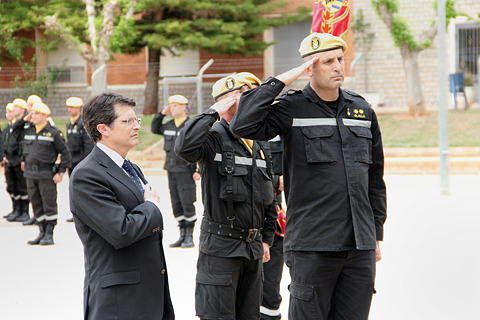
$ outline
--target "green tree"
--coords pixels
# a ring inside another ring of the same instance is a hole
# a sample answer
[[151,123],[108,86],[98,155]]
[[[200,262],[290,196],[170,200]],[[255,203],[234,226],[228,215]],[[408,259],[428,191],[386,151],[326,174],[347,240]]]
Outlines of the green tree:
[[144,114],[152,114],[157,112],[158,104],[158,89],[160,58],[167,51],[171,52],[192,49],[202,49],[213,53],[228,54],[240,53],[244,55],[255,54],[261,54],[272,43],[267,43],[262,40],[261,35],[267,28],[279,26],[309,18],[310,8],[299,8],[296,14],[271,16],[266,15],[272,12],[288,3],[269,0],[174,0],[167,1],[161,0],[140,0],[136,8],[142,17],[134,22],[135,29],[128,29],[135,34],[135,39],[126,45],[133,51],[139,50],[146,46],[149,51],[149,65],[145,95],[145,101]]
[[[435,20],[427,30],[425,30],[416,38],[410,27],[407,19],[398,13],[399,5],[398,0],[372,0],[372,3],[377,13],[386,25],[395,44],[400,49],[407,81],[407,98],[409,109],[409,114],[413,116],[422,116],[426,114],[426,108],[420,78],[418,62],[418,56],[421,51],[431,46],[433,40],[437,33],[437,21]],[[447,0],[446,18],[448,23],[449,19],[455,17],[456,13],[453,0]],[[436,0],[434,0],[433,6],[436,10],[437,4]]]
[[[44,6],[39,6],[38,11],[43,20],[47,35],[52,35],[61,38],[68,46],[76,48],[80,55],[87,63],[93,73],[104,65],[107,66],[111,58],[112,51],[117,51],[122,42],[115,39],[128,36],[122,33],[121,26],[127,23],[133,16],[136,0],[103,0],[99,1],[91,0],[45,0]],[[94,88],[94,93],[98,93],[107,87],[107,72],[105,70],[92,85]]]
[[17,94],[22,94],[26,95],[35,94],[45,97],[49,87],[55,87],[62,69],[57,69],[46,72],[38,73],[35,67],[37,58],[37,53],[30,57],[25,55],[25,51],[29,48],[39,47],[43,51],[48,52],[56,49],[57,41],[49,43],[45,41],[36,41],[25,36],[26,32],[32,32],[42,23],[35,13],[36,3],[28,1],[10,1],[0,1],[0,66],[4,66],[7,62],[12,61],[17,63],[21,71],[14,79],[13,84],[17,91]]

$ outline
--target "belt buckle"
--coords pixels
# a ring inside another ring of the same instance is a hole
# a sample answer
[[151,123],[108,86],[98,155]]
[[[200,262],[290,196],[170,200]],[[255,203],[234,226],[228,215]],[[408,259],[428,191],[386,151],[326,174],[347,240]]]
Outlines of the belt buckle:
[[247,237],[245,241],[248,243],[249,243],[255,240],[256,236],[257,236],[258,232],[259,229],[250,229],[249,228]]

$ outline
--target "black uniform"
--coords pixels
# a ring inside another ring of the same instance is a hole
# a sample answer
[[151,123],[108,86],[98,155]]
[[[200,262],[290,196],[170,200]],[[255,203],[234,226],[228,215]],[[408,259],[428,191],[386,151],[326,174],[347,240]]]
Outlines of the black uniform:
[[[383,178],[384,158],[380,131],[375,113],[363,98],[354,93],[339,89],[337,109],[330,107],[318,97],[309,84],[301,91],[290,91],[274,102],[275,98],[285,86],[282,82],[271,77],[263,85],[242,94],[239,108],[231,123],[231,129],[237,135],[252,139],[267,140],[279,134],[284,144],[284,173],[285,193],[288,207],[284,246],[286,262],[290,269],[292,281],[290,288],[291,295],[289,317],[293,319],[307,319],[317,313],[320,319],[335,319],[343,317],[347,319],[367,319],[374,285],[376,240],[383,240],[383,227],[386,217],[386,190]],[[346,270],[352,270],[351,281],[346,278]],[[317,270],[329,273],[331,281]]]
[[[261,311],[261,320],[278,320],[282,318],[279,310],[282,300],[282,296],[280,294],[280,284],[282,277],[284,264],[283,249],[283,236],[282,231],[277,219],[276,231],[274,237],[274,242],[270,249],[270,260],[263,264],[264,275],[263,294],[260,311]],[[275,191],[277,204],[282,204],[282,193],[279,189],[279,179],[283,174],[283,166],[282,162],[283,154],[283,146],[280,137],[278,136],[268,141],[270,147],[273,163],[273,183]]]
[[71,166],[68,171],[70,175],[76,166],[80,162],[90,153],[94,146],[93,142],[89,137],[84,128],[81,117],[79,117],[74,123],[68,122],[66,125],[67,141],[67,145],[69,150],[71,154]]
[[[57,202],[57,187],[52,178],[56,172],[60,173],[64,173],[70,165],[71,161],[70,153],[61,132],[57,128],[52,126],[47,122],[46,126],[38,133],[36,133],[36,126],[30,123],[25,124],[25,120],[21,119],[13,125],[13,132],[19,141],[23,139],[23,158],[25,162],[25,167],[24,176],[27,180],[27,187],[29,196],[36,220],[39,222],[45,221],[50,222],[55,225],[58,217]],[[59,154],[61,154],[61,162],[56,166],[55,163]]]
[[21,143],[13,136],[12,132],[13,124],[10,122],[4,129],[2,134],[4,143],[3,146],[3,153],[8,162],[4,164],[4,169],[6,181],[6,188],[13,202],[14,212],[16,212],[16,217],[13,216],[8,220],[13,221],[26,221],[29,217],[29,201],[25,177],[23,175],[23,171],[21,170],[22,152]]
[[[267,157],[268,145],[253,142],[252,154],[239,138],[229,132],[228,124],[224,119],[214,125],[219,116],[212,108],[194,117],[186,123],[175,144],[175,152],[188,162],[198,162],[202,179],[202,196],[204,208],[204,218],[202,222],[196,280],[196,315],[203,319],[243,319],[248,320],[259,319],[262,288],[262,263],[263,249],[262,242],[272,245],[276,215],[273,187]],[[231,143],[232,150],[227,157],[223,154],[225,139]],[[233,172],[224,168],[234,166]],[[222,166],[222,160],[228,164]],[[229,202],[233,208],[229,209]]]
[[158,113],[153,120],[151,126],[151,131],[156,134],[162,134],[164,137],[164,149],[166,153],[166,158],[164,168],[168,173],[169,188],[172,205],[173,213],[180,226],[189,222],[194,224],[197,219],[194,204],[196,200],[196,184],[192,177],[196,170],[196,163],[191,164],[182,159],[175,154],[174,149],[175,142],[181,129],[183,129],[189,118],[187,118],[178,128],[175,124],[175,120],[171,120],[163,124],[162,122],[165,116],[161,113]]

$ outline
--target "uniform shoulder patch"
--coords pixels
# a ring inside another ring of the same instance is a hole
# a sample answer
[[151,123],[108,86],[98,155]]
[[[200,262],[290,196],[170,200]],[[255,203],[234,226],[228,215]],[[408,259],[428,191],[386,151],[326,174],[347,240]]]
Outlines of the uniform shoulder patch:
[[303,90],[290,89],[285,93],[288,95],[292,95],[298,93],[299,93]]

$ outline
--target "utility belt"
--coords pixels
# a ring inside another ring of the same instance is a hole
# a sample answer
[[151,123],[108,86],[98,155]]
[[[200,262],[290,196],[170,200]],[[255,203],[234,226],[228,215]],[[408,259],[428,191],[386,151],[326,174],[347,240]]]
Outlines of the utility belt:
[[48,171],[53,172],[54,170],[55,165],[54,164],[50,165],[31,165],[27,164],[26,167],[27,170],[32,171],[37,171],[35,172],[42,171]]
[[187,167],[188,165],[188,164],[185,160],[179,159],[166,159],[166,163],[167,163],[172,166],[183,166]]
[[175,159],[167,159],[166,162],[171,165],[175,166],[175,165],[184,163],[184,161],[182,161]]
[[232,238],[242,240],[248,243],[252,242],[258,238],[259,238],[261,234],[261,230],[254,228],[250,229],[233,227],[231,225],[221,224],[204,219],[202,220],[201,230],[206,232],[218,235],[226,236]]

